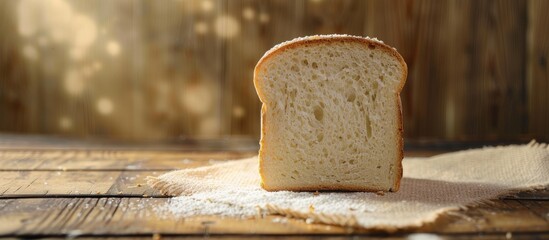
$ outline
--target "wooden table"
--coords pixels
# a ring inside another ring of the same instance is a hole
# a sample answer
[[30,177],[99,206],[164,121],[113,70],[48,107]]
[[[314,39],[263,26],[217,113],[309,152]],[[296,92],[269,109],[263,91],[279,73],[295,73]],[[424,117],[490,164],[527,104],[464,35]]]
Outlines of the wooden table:
[[[171,170],[209,165],[220,160],[241,158],[255,155],[254,146],[246,148],[238,144],[209,144],[218,151],[191,144],[187,144],[180,147],[156,147],[152,149],[138,145],[101,145],[85,143],[76,144],[72,141],[49,138],[28,138],[0,134],[0,237],[49,238],[81,237],[100,238],[134,238],[219,237],[249,238],[282,237],[306,238],[383,237],[398,239],[425,237],[417,233],[427,233],[450,239],[496,239],[500,238],[527,239],[549,238],[549,190],[524,193],[511,197],[496,199],[491,203],[441,217],[434,223],[418,229],[407,229],[391,234],[316,224],[308,224],[301,220],[290,220],[284,223],[274,221],[277,216],[268,216],[264,218],[238,219],[203,216],[183,219],[166,213],[161,213],[157,208],[171,200],[145,185],[145,176],[156,176]],[[436,154],[432,152],[409,151],[406,155],[423,156]],[[227,148],[245,150],[241,151],[231,151]]]

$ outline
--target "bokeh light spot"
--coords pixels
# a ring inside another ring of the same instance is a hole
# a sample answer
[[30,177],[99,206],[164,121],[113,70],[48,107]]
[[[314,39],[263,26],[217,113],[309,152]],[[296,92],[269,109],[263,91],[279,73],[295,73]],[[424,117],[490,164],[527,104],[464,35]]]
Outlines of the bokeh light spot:
[[208,31],[209,30],[208,27],[207,23],[200,21],[198,22],[196,22],[194,28],[196,33],[200,35],[206,34]]
[[213,97],[214,97],[212,92],[205,84],[201,83],[197,83],[195,84],[190,84],[186,86],[183,90],[181,97],[182,104],[187,111],[192,114],[197,115],[204,115],[210,111],[213,104]]
[[116,41],[112,40],[107,43],[106,48],[107,52],[112,56],[118,56],[121,50],[120,44]]
[[66,130],[72,129],[73,125],[73,123],[72,119],[66,116],[64,116],[59,119],[59,126],[61,129]]
[[201,4],[201,8],[204,12],[208,12],[212,11],[214,7],[214,3],[210,0],[202,0]]
[[113,112],[114,108],[113,102],[108,98],[104,97],[100,98],[99,98],[96,104],[97,110],[100,114],[105,115],[109,115]]
[[232,38],[239,34],[240,30],[240,25],[238,21],[233,17],[228,15],[220,15],[215,21],[215,31],[218,36],[224,38]]
[[242,14],[244,18],[244,19],[249,20],[253,20],[255,17],[255,10],[253,8],[249,7],[245,7],[243,10]]
[[270,20],[270,16],[266,13],[260,13],[259,17],[259,21],[262,23],[268,23]]
[[89,17],[79,14],[72,19],[72,24],[73,30],[71,32],[73,39],[72,43],[74,47],[87,49],[95,40],[97,36],[97,29],[96,25]]
[[245,115],[245,109],[241,106],[235,106],[233,109],[233,114],[234,118],[240,119],[241,118]]

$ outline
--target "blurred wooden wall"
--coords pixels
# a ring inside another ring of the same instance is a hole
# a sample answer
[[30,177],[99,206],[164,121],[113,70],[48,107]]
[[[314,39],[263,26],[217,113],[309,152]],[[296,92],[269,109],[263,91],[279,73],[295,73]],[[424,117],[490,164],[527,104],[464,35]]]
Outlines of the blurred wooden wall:
[[417,0],[367,0],[270,0],[181,0],[159,1],[14,0],[0,2],[0,131],[139,140],[166,140],[183,137],[259,136],[259,103],[252,82],[252,74],[255,64],[265,51],[279,42],[306,35],[336,33],[374,36],[397,48],[409,65],[409,77],[403,93],[405,136],[410,139],[474,140],[519,139],[535,138],[549,140],[549,78],[547,58],[549,54],[549,0]]

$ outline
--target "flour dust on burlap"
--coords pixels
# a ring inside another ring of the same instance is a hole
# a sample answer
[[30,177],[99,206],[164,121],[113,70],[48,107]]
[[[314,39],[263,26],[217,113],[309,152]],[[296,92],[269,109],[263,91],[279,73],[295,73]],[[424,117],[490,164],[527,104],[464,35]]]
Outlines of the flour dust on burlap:
[[149,184],[166,195],[176,196],[163,208],[181,217],[203,215],[214,215],[238,217],[256,216],[259,210],[266,214],[274,214],[303,219],[313,222],[347,226],[393,230],[400,228],[420,226],[433,221],[442,213],[472,205],[521,190],[531,190],[549,185],[549,146],[532,141],[529,145],[516,145],[501,147],[490,147],[445,154],[427,158],[407,158],[403,160],[404,174],[399,192],[380,195],[374,193],[358,192],[267,192],[260,187],[257,157],[217,164],[210,166],[171,172],[156,178],[149,178]]

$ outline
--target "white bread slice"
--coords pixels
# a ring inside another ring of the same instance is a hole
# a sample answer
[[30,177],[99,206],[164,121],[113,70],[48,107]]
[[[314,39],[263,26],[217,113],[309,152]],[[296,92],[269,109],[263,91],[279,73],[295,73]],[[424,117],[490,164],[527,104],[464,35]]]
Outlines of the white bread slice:
[[402,137],[402,120],[400,96],[407,74],[407,66],[399,53],[379,40],[345,35],[322,35],[295,39],[278,45],[266,52],[255,67],[254,76],[254,83],[258,96],[263,104],[261,117],[262,125],[259,156],[262,187],[270,191],[282,190],[301,191],[332,190],[357,191],[397,191],[402,177],[403,142]]

